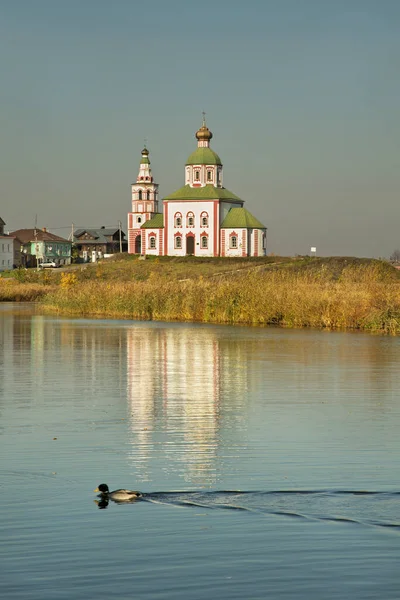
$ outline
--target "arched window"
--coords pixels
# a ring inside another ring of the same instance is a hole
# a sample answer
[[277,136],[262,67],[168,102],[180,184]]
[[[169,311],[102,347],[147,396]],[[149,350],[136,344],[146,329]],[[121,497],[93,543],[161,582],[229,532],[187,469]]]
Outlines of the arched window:
[[142,218],[140,217],[137,218],[137,222],[139,225],[142,221]]
[[208,213],[206,212],[202,212],[200,216],[201,224],[202,227],[208,227]]
[[150,236],[149,239],[149,246],[151,249],[155,249],[156,247],[156,240],[155,236]]
[[200,181],[200,171],[196,170],[195,173],[195,181]]
[[182,225],[182,214],[180,213],[175,213],[174,220],[174,226],[177,227],[181,227]]
[[194,214],[193,212],[188,212],[187,215],[186,219],[187,221],[187,227],[194,227],[195,223]]
[[213,179],[213,172],[210,170],[208,170],[207,173],[207,181],[211,182]]
[[150,200],[150,191],[147,191],[147,194],[146,199],[149,200]]
[[206,249],[208,248],[208,237],[205,235],[201,237],[201,248]]
[[182,247],[182,237],[180,236],[176,236],[175,239],[175,248],[177,249],[181,249]]
[[230,237],[230,248],[232,249],[236,249],[238,246],[238,238],[236,234],[232,234]]
[[138,195],[138,199],[141,200],[142,200],[142,190],[139,190]]

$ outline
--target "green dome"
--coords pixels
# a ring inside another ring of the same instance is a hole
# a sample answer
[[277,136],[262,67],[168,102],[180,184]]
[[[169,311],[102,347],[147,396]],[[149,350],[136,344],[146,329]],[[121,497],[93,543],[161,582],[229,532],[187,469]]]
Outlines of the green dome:
[[221,159],[211,148],[207,147],[198,147],[189,157],[186,162],[186,165],[222,165]]

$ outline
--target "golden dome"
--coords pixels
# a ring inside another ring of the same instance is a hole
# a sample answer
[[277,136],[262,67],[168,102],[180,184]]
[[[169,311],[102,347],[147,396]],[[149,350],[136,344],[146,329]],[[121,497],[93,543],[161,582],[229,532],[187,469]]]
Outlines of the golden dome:
[[210,140],[213,136],[212,132],[209,130],[205,123],[203,123],[202,127],[196,132],[195,137],[199,140]]
[[206,112],[203,112],[203,120],[201,128],[196,132],[195,137],[199,140],[207,140],[209,141],[213,136],[212,132],[209,130],[206,124],[205,116]]

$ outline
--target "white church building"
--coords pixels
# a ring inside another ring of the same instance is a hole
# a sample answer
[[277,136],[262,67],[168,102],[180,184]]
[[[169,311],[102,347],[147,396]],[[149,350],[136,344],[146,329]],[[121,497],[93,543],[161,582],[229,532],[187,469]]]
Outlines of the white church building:
[[162,200],[162,211],[159,211],[158,186],[154,181],[151,171],[148,148],[143,148],[137,180],[132,185],[132,211],[128,213],[128,252],[142,255],[171,256],[181,256],[190,255],[208,257],[212,256],[233,257],[262,256],[266,254],[266,234],[267,228],[244,207],[244,201],[223,186],[223,166],[220,158],[210,147],[210,141],[213,137],[204,120],[201,128],[196,132],[197,148],[187,159],[185,167],[185,185]]

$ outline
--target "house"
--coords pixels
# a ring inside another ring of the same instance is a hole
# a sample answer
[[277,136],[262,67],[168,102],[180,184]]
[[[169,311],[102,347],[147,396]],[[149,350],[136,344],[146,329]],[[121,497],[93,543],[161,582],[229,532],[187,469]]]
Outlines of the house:
[[35,267],[44,262],[54,262],[59,265],[70,264],[71,260],[71,242],[68,240],[54,234],[48,232],[46,228],[41,229],[36,228],[32,229],[19,229],[10,234],[16,238],[17,244],[14,259],[15,264],[27,267]]
[[11,270],[14,266],[14,240],[13,236],[4,233],[4,228],[5,224],[4,220],[0,216],[0,271]]
[[203,117],[202,127],[196,132],[197,148],[187,159],[185,167],[185,185],[163,199],[161,212],[158,206],[158,185],[154,181],[150,166],[149,152],[146,146],[143,150],[136,182],[131,185],[132,199],[132,210],[128,214],[128,252],[146,255],[158,255],[181,256],[190,255],[206,257],[212,256],[233,257],[262,256],[266,254],[266,227],[244,207],[244,201],[223,186],[223,167],[221,159],[210,147],[210,141],[213,136]]
[[85,262],[91,261],[94,262],[100,258],[107,257],[113,254],[121,252],[126,252],[128,248],[128,244],[125,238],[125,233],[119,228],[107,228],[103,226],[99,229],[93,228],[84,228],[78,229],[74,232],[73,241],[73,245],[77,250],[80,258]]

